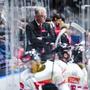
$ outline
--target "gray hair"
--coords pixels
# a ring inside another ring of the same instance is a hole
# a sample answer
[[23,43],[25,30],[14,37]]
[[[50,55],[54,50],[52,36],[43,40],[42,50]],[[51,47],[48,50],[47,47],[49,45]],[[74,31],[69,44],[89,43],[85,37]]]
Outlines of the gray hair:
[[39,7],[35,8],[35,15],[38,15],[41,11],[42,13],[42,11],[46,13],[46,8],[42,7]]

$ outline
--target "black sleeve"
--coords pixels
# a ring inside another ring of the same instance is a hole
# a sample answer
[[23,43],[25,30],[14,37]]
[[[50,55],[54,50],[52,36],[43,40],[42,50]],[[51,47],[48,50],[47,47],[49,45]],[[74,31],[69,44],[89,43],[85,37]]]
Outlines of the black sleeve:
[[51,24],[46,23],[44,24],[45,28],[49,34],[49,36],[47,36],[47,41],[54,42],[55,42],[56,36],[54,29],[55,28],[51,28],[50,25]]
[[33,44],[38,43],[42,43],[42,40],[37,39],[37,37],[34,32],[34,26],[31,24],[30,24],[26,26],[26,32],[27,40]]
[[64,33],[61,37],[61,43],[65,43],[69,44],[69,42],[66,35]]

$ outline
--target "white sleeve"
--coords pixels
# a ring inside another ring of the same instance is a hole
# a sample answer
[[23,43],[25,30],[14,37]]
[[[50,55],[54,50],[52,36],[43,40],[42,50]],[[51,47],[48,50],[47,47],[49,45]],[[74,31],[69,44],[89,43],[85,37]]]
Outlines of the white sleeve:
[[57,75],[54,77],[56,86],[57,86],[59,90],[70,90],[69,85],[68,87],[68,83],[65,83],[64,80],[63,75],[60,74],[59,76]]
[[[33,79],[33,74],[29,73],[28,70],[24,70],[26,71],[22,72],[21,76],[20,81],[23,85],[23,89],[26,90],[36,90],[36,88],[33,82],[34,82]],[[20,86],[20,88],[21,88],[21,87]]]
[[61,68],[59,68],[53,71],[56,73],[54,73],[53,78],[54,83],[55,83],[59,90],[70,90],[70,89],[67,83],[64,82],[65,79],[64,79]]
[[31,79],[27,79],[25,82],[25,90],[36,90],[36,88],[32,79],[30,78]]
[[68,85],[68,83],[64,83],[60,85],[59,90],[71,90]]

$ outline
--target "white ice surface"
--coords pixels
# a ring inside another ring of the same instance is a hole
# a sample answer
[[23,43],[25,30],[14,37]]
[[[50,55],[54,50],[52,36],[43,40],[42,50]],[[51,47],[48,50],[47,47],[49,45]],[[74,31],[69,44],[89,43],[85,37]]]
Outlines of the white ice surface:
[[20,75],[18,74],[13,74],[15,75],[11,75],[3,77],[0,78],[0,90],[20,90],[19,87],[19,83],[20,77],[19,79]]

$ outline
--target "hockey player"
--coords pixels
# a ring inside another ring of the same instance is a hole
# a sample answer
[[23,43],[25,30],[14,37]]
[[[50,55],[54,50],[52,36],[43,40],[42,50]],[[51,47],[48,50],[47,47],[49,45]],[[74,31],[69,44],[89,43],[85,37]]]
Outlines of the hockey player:
[[[55,63],[61,68],[62,68],[63,73],[62,71],[62,73],[65,80],[65,82],[67,82],[70,87],[70,90],[88,90],[87,79],[87,72],[85,66],[81,67],[79,67],[81,66],[76,63],[74,63],[70,61],[71,57],[70,58],[70,54],[69,52],[68,54],[69,50],[65,51],[67,50],[62,49],[59,55],[62,55],[58,57],[60,57],[60,60],[55,60]],[[74,61],[73,59],[72,61]]]
[[53,83],[57,86],[59,90],[70,90],[67,84],[67,83],[64,82],[64,77],[63,77],[61,68],[56,64],[53,63],[55,62],[53,62],[49,60],[48,60],[44,63],[42,64],[40,61],[36,60],[31,60],[33,59],[29,60],[31,59],[28,60],[24,59],[25,66],[28,68],[24,70],[21,75],[21,80],[20,84],[21,90],[24,90],[22,89],[27,90],[41,90],[39,89],[43,86],[41,85],[44,85],[48,83]]

